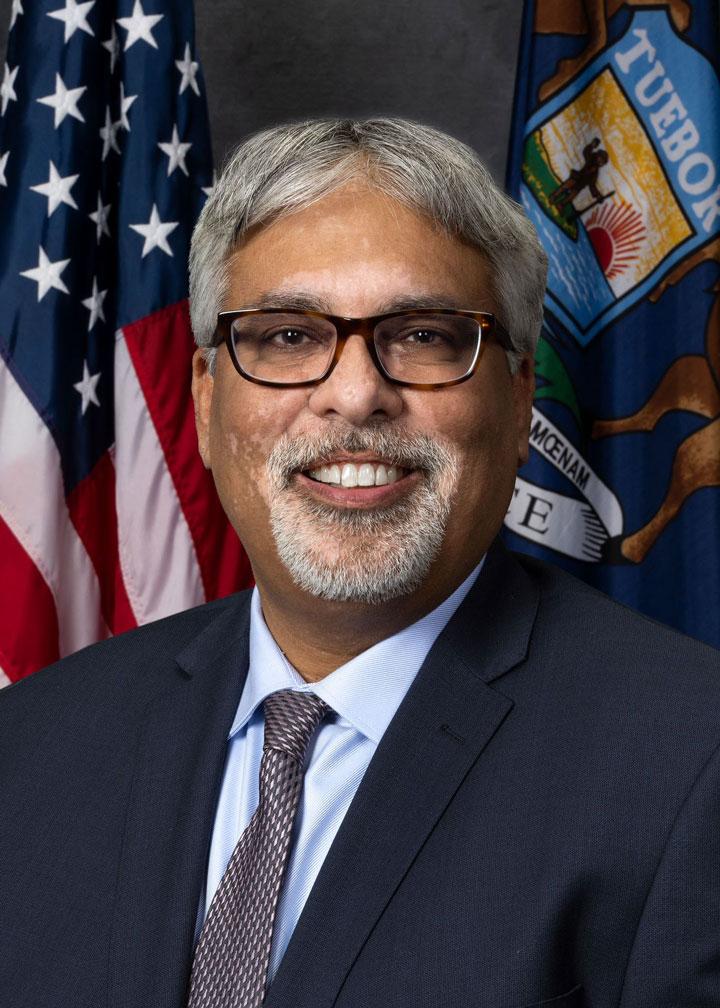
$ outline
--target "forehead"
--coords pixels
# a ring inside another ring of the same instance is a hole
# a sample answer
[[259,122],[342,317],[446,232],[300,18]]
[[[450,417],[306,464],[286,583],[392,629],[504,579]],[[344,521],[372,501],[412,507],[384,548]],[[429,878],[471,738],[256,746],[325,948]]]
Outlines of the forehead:
[[344,186],[310,206],[277,219],[248,233],[228,260],[230,284],[222,307],[234,308],[272,301],[274,293],[309,297],[308,306],[341,314],[371,314],[388,310],[389,304],[411,302],[414,294],[422,304],[433,298],[441,306],[494,310],[490,268],[480,250],[451,235],[423,215],[361,182]]

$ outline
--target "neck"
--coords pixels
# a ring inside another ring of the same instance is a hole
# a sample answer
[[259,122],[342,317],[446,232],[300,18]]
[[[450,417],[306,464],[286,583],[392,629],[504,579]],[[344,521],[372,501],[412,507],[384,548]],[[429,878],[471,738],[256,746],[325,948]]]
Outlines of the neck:
[[278,586],[256,579],[265,621],[276,642],[287,659],[307,682],[317,682],[373,645],[394,635],[431,612],[455,591],[474,568],[474,564],[453,573],[440,571],[416,592],[374,605],[351,602],[332,602],[314,597],[286,584]]

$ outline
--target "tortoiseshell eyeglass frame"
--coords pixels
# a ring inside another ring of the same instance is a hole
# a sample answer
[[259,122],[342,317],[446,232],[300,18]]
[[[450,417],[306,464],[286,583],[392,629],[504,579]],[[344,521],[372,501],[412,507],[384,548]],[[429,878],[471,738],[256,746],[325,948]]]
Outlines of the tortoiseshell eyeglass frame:
[[[313,310],[277,307],[264,308],[249,308],[225,311],[218,314],[216,331],[211,346],[216,347],[225,342],[234,367],[243,378],[257,384],[270,387],[287,388],[310,386],[321,383],[328,377],[337,364],[350,334],[364,337],[369,354],[375,366],[385,380],[394,385],[421,390],[428,390],[456,385],[468,380],[475,372],[481,355],[481,349],[489,339],[494,339],[507,351],[513,349],[511,337],[493,314],[481,311],[427,307],[423,308],[399,310],[365,318],[353,318],[336,316]],[[422,383],[406,381],[394,377],[387,372],[378,355],[374,337],[376,326],[387,319],[404,316],[426,316],[430,314],[460,316],[473,318],[478,324],[477,346],[470,365],[465,373],[460,376],[442,382]],[[246,372],[237,359],[232,332],[232,324],[235,319],[252,314],[289,314],[322,319],[331,323],[336,330],[336,342],[330,361],[322,374],[316,378],[293,382],[281,382],[257,377]]]

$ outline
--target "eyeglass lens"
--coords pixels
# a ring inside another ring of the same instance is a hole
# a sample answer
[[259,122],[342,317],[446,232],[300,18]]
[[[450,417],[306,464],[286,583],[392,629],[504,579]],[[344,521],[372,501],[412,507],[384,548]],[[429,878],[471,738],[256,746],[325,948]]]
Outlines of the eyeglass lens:
[[[427,384],[448,382],[465,375],[475,359],[481,332],[478,321],[468,316],[429,313],[421,315],[394,316],[378,322],[374,331],[374,345],[382,366],[391,378],[412,383]],[[279,383],[291,383],[316,380],[322,377],[332,361],[337,339],[336,327],[329,320],[289,312],[285,313],[256,313],[235,318],[231,328],[236,357],[243,371],[252,377]]]

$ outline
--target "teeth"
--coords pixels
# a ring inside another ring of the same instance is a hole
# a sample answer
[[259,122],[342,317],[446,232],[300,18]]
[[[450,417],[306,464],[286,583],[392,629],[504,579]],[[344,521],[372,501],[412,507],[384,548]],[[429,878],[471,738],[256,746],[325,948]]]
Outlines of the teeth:
[[406,471],[397,467],[380,464],[363,463],[359,465],[351,463],[345,463],[341,466],[337,464],[325,465],[307,472],[310,477],[320,482],[348,488],[379,486],[391,484],[402,478]]
[[374,486],[376,475],[374,466],[370,464],[361,464],[357,473],[357,485],[364,487]]
[[358,470],[356,466],[350,463],[343,465],[341,476],[341,486],[348,488],[355,488],[358,484]]

